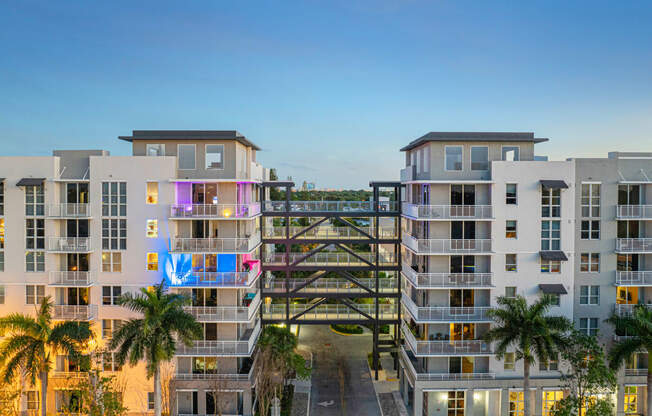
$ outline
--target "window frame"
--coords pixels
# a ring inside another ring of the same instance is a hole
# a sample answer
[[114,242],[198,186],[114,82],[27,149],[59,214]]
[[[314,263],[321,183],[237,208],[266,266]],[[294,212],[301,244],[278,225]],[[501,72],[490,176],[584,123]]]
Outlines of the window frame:
[[[601,219],[589,218],[591,219],[582,219],[580,226],[580,240],[601,240]],[[596,232],[595,225],[597,225],[597,238],[595,235]],[[585,229],[585,224],[587,226]]]
[[[561,220],[557,219],[542,219],[541,222],[541,235],[540,233],[541,249],[543,251],[556,251],[561,250]],[[556,230],[559,234],[557,238],[553,237],[553,232],[555,231],[553,227],[553,223],[558,224],[558,229]],[[553,242],[558,241],[558,247],[553,249]],[[544,223],[548,223],[548,229],[544,230]],[[544,249],[544,243],[546,240],[548,243],[548,247]],[[548,234],[547,238],[543,236],[545,230]]]
[[[599,328],[599,322],[598,318],[592,317],[588,317],[584,318],[579,318],[579,330],[585,334],[589,336],[597,336]],[[582,326],[583,320],[586,325]],[[591,324],[596,323],[595,327]]]
[[[517,239],[518,237],[518,221],[516,220],[506,220],[505,223],[505,239]],[[511,232],[508,224],[513,221],[513,236],[509,236],[512,234],[512,230]]]
[[[45,285],[26,284],[25,287],[25,305],[39,305],[45,297]],[[33,297],[32,303],[28,302],[30,297]],[[29,293],[31,287],[33,293],[30,295]],[[39,292],[43,292],[40,295]]]
[[[579,303],[580,305],[591,306],[599,306],[600,302],[600,285],[580,285]],[[598,289],[595,292],[594,289]],[[587,292],[584,294],[584,290]]]
[[[580,272],[585,273],[600,273],[600,252],[585,252],[580,254]],[[593,271],[595,265],[597,269]],[[597,256],[597,260],[593,258]],[[584,261],[585,257],[587,261]]]
[[[45,250],[25,250],[25,273],[41,273],[45,272]],[[29,261],[31,255],[33,261]],[[30,264],[33,267],[30,271]]]
[[[197,159],[196,144],[183,143],[179,143],[178,145],[177,143],[177,170],[196,170],[197,168]],[[191,168],[183,168],[180,166],[181,158],[181,154],[180,150],[182,146],[191,147],[193,148],[193,167]]]
[[[158,219],[147,219],[146,222],[146,238],[158,238]],[[155,227],[151,228],[151,226],[152,225]]]
[[[102,205],[101,203],[102,208],[101,215],[102,218],[127,218],[128,188],[127,181],[102,181],[101,185]],[[114,183],[116,188],[116,193],[113,192],[113,187]],[[113,212],[113,208],[115,208],[115,215]]]
[[[205,144],[204,147],[204,157],[205,161],[204,166],[206,170],[224,170],[225,168],[225,144],[214,143],[212,144]],[[221,148],[221,167],[209,167],[208,164],[208,147],[211,146],[217,146]]]
[[[464,171],[464,146],[462,145],[447,145],[443,148],[445,148],[444,155],[445,159],[444,164],[444,171],[449,172],[460,172]],[[457,148],[461,149],[461,153],[460,158],[461,168],[459,169],[448,169],[448,162],[447,164],[448,153],[447,153],[449,148]]]
[[514,161],[520,161],[520,145],[501,145],[501,161],[509,161],[504,158],[504,155],[505,157],[504,150],[505,148],[514,149],[516,149],[518,154],[515,156],[517,156]]
[[561,274],[561,266],[562,264],[560,260],[546,260],[540,259],[540,273],[549,274]]
[[[146,184],[146,204],[149,205],[156,205],[158,204],[159,196],[159,182],[155,181],[147,181]],[[155,197],[151,197],[150,186],[151,185],[155,185]]]
[[[165,156],[165,143],[147,143],[146,145],[145,152],[145,156],[154,157],[155,157]],[[160,147],[160,150],[162,150],[162,154],[153,155],[149,154],[149,149],[154,146]]]
[[146,252],[146,271],[158,271],[159,267],[159,262],[158,253],[156,252]]
[[[517,272],[518,270],[518,264],[517,253],[505,253],[505,272],[512,273]],[[512,263],[508,263],[508,256],[514,256],[514,262]],[[513,266],[513,270],[508,269],[509,266]]]
[[[113,251],[107,250],[101,252],[102,270],[103,273],[122,273],[122,263],[121,252],[115,250]],[[120,261],[115,263],[114,259],[114,255],[117,255]],[[105,255],[108,257],[109,261],[105,263]],[[105,265],[109,265],[109,270],[105,270]],[[114,267],[119,264],[119,271]]]
[[[540,202],[541,206],[541,217],[548,219],[561,219],[561,199],[562,197],[560,188],[545,188],[541,185],[541,198]],[[547,207],[548,211],[548,215],[544,215],[544,211]],[[558,204],[553,203],[555,198],[558,198]],[[554,215],[555,210],[557,210],[558,215]],[[546,198],[548,201],[547,203],[543,203]]]
[[[121,285],[102,285],[102,306],[119,306],[118,301],[123,294]],[[109,289],[109,294],[105,296],[105,289]],[[120,292],[116,296],[116,288]],[[108,304],[107,302],[108,299]]]
[[[518,184],[516,183],[506,183],[505,186],[505,204],[508,205],[518,205]],[[508,187],[511,185],[515,186],[514,187],[514,194],[513,201],[515,202],[510,202],[510,198],[513,198],[509,196],[508,195]]]
[[[582,182],[580,188],[580,213],[582,218],[600,218],[602,210],[601,211],[602,183],[600,182]],[[584,187],[588,185],[588,196],[584,196]],[[595,197],[593,191],[597,187],[598,193],[597,197]],[[593,215],[593,208],[597,208],[597,215]],[[588,211],[588,215],[584,215],[585,207]],[[594,199],[597,198],[597,204],[594,204]]]
[[[487,146],[471,146],[470,151],[470,169],[471,171],[480,172],[485,172],[489,171],[490,167],[489,154],[489,147]],[[486,163],[486,169],[474,169],[473,166],[474,162],[473,161],[473,157],[474,149],[485,149],[486,151],[486,162],[475,162],[478,163]]]
[[[505,286],[505,292],[504,297],[507,298],[513,299],[517,297],[517,286]],[[509,295],[508,293],[508,289],[513,289],[514,293],[513,295]]]
[[[513,352],[506,352],[503,357],[503,371],[515,371],[515,353]],[[509,360],[508,357],[512,357]]]

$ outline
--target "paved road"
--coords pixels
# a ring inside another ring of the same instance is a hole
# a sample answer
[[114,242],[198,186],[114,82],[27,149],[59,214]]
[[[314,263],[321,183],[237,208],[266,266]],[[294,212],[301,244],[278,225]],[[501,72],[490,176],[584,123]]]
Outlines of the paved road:
[[[332,416],[336,415],[351,416],[365,415],[374,416],[381,414],[366,361],[368,353],[372,351],[372,338],[371,334],[359,336],[343,336],[335,334],[326,326],[303,325],[300,330],[299,344],[301,348],[312,351],[314,362],[311,396],[310,416]],[[332,405],[325,407],[317,403],[334,401]]]

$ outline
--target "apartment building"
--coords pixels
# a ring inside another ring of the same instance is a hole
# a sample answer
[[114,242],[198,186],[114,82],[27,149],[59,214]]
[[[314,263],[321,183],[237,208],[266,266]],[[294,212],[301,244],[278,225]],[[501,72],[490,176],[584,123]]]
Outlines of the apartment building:
[[[204,327],[204,337],[191,348],[180,346],[173,362],[163,373],[170,386],[169,396],[172,414],[213,414],[218,400],[224,414],[252,415],[252,352],[261,328],[259,316],[260,297],[256,283],[260,273],[259,248],[260,183],[269,175],[256,161],[257,146],[236,131],[134,131],[132,135],[119,138],[132,144],[132,156],[111,156],[105,150],[54,151],[51,157],[0,157],[0,266],[0,316],[12,312],[33,313],[44,295],[53,297],[55,319],[89,320],[96,334],[98,347],[104,349],[120,322],[136,315],[116,304],[118,296],[165,281],[173,291],[187,294],[193,300],[188,309]],[[134,415],[153,411],[153,383],[146,379],[144,366],[119,369],[110,350],[100,355],[103,371],[116,375],[125,389],[125,404]],[[70,388],[70,379],[80,377],[78,365],[64,356],[57,357],[49,388],[47,412],[56,412],[78,399]],[[23,396],[22,410],[34,410],[39,406],[36,387]]]

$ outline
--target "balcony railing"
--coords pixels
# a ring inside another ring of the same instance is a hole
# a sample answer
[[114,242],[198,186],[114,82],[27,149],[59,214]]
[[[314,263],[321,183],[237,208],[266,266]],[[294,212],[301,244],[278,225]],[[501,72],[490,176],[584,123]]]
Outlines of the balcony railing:
[[623,316],[632,314],[633,310],[637,305],[638,304],[615,304],[614,308],[614,312],[618,315]]
[[257,293],[248,306],[187,306],[183,308],[200,321],[236,322],[249,322],[254,318],[257,310],[261,303],[261,298],[260,293]]
[[94,319],[97,315],[97,305],[53,305],[53,318],[63,320],[73,320],[86,321]]
[[223,340],[207,341],[203,340],[195,341],[193,346],[188,347],[181,343],[177,343],[176,355],[185,356],[183,355],[196,356],[206,355],[223,356],[249,356],[252,354],[261,331],[261,325],[259,321],[245,339],[237,340]]
[[491,253],[492,242],[491,239],[419,239],[408,234],[403,234],[402,241],[404,245],[413,251],[419,254],[450,254],[479,253]]
[[405,215],[415,219],[438,220],[442,220],[489,219],[493,218],[491,205],[431,205],[409,204],[402,204],[402,213]]
[[400,348],[400,353],[399,355],[404,364],[404,366],[407,370],[411,379],[419,381],[446,381],[469,380],[490,380],[495,379],[495,373],[433,373],[417,372],[414,364],[404,349],[405,348]]
[[[303,313],[297,320],[321,320],[325,321],[334,320],[355,320],[366,319],[363,315],[343,304],[323,304],[309,310],[313,305],[309,304],[291,304],[289,313],[292,316]],[[286,315],[286,304],[266,304],[262,306],[265,319],[285,319]],[[397,305],[393,304],[381,304],[379,307],[379,319],[384,320],[394,320],[397,316]],[[375,316],[375,305],[371,304],[353,304],[357,309],[371,316]]]
[[53,252],[91,252],[91,239],[88,237],[50,237],[48,240],[48,251]]
[[404,294],[401,299],[403,304],[416,322],[490,322],[491,318],[488,315],[488,311],[492,308],[476,306],[470,307],[427,306],[427,307],[417,306],[414,302],[408,295]]
[[626,368],[625,371],[625,376],[647,376],[648,374],[648,369],[646,368],[638,368],[634,369]]
[[[350,227],[346,227],[318,226],[303,233],[296,238],[301,239],[328,239],[332,238],[337,239],[368,239],[368,236],[375,238],[375,227],[356,227],[368,235],[366,235]],[[263,235],[266,238],[287,238],[286,232],[286,228],[281,226],[275,227],[265,227]],[[381,227],[379,230],[379,238],[388,239],[392,239],[397,238],[398,234],[396,229],[392,227]],[[294,226],[290,228],[290,238],[304,230],[308,227],[298,227]]]
[[[319,252],[309,257],[297,264],[298,266],[305,265],[319,265],[342,266],[369,266],[364,262],[357,257],[349,253],[343,252],[331,253],[333,252]],[[265,255],[266,263],[273,264],[286,264],[286,253],[268,253]],[[397,261],[393,253],[383,252],[379,254],[379,265],[395,265]],[[356,255],[371,263],[375,263],[375,253],[365,253],[356,253]],[[307,255],[307,253],[290,253],[289,258],[290,263],[296,262]]]
[[652,238],[617,238],[616,241],[616,251],[623,253],[652,253]]
[[410,165],[400,170],[400,178],[401,182],[411,181],[416,179],[417,178],[416,165]]
[[170,243],[170,252],[201,253],[205,252],[216,253],[248,253],[257,247],[260,243],[260,235],[257,233],[249,237],[237,238],[171,238]]
[[73,379],[82,379],[88,377],[89,373],[88,372],[78,371],[64,371],[54,370],[49,376],[55,379],[64,379],[68,380]]
[[49,284],[55,286],[89,286],[93,284],[95,280],[94,276],[95,275],[88,271],[49,271]]
[[402,265],[403,274],[413,286],[420,289],[435,288],[467,288],[492,287],[492,273],[419,273],[407,265]]
[[[377,206],[371,201],[290,201],[290,212],[365,212],[365,213],[377,211],[384,212],[396,212],[398,204],[394,201],[380,201]],[[287,208],[286,201],[265,201],[263,211],[266,212],[286,212]]]
[[175,204],[170,206],[170,218],[216,218],[220,219],[243,218],[251,218],[260,214],[260,203],[242,204],[195,204],[190,203],[186,204]]
[[170,287],[221,287],[225,288],[232,287],[236,288],[247,287],[251,287],[254,283],[260,274],[260,268],[257,263],[249,272],[198,272],[194,271],[182,280],[176,279],[171,279],[169,283]]
[[418,340],[404,322],[402,325],[402,331],[407,344],[416,356],[441,356],[464,355],[487,355],[491,354],[491,350],[489,344],[481,340],[468,340],[454,341],[456,340],[434,341]]
[[90,211],[90,204],[84,203],[61,203],[59,204],[52,204],[48,205],[47,213],[48,217],[57,218],[87,218],[91,216]]
[[616,284],[619,286],[645,286],[652,285],[652,271],[616,271]]
[[618,205],[617,208],[616,217],[619,219],[652,219],[652,205]]
[[[366,293],[366,290],[348,280],[344,279],[325,278],[310,283],[300,289],[300,292],[332,292],[336,293],[347,292],[353,292]],[[286,288],[286,284],[285,279],[281,278],[271,279],[265,283],[265,292],[285,292]],[[393,278],[379,278],[379,291],[393,291],[397,289],[398,285],[397,279]],[[309,281],[306,279],[294,278],[289,280],[289,290],[291,291],[306,284]],[[375,290],[376,284],[375,278],[358,278],[358,282],[371,290]]]

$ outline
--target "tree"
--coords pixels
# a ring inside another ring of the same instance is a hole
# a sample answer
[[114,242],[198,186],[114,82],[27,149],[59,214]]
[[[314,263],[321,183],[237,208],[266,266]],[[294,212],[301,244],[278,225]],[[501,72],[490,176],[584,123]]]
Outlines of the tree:
[[88,377],[81,378],[76,384],[67,384],[79,393],[80,401],[80,408],[70,409],[73,414],[83,414],[91,416],[121,416],[128,410],[123,404],[123,394],[117,381],[114,376],[102,376],[100,368],[91,368],[88,373]]
[[304,379],[309,377],[311,370],[306,365],[306,360],[296,350],[298,343],[297,337],[290,332],[289,328],[274,326],[266,326],[261,333],[257,344],[258,350],[256,360],[255,374],[256,384],[256,394],[258,401],[260,415],[267,415],[273,398],[281,396],[283,389],[290,377],[294,376],[299,379]]
[[530,381],[530,367],[536,361],[545,362],[557,357],[560,348],[565,345],[565,334],[572,326],[571,322],[563,316],[547,316],[548,309],[554,304],[553,296],[545,295],[529,306],[526,300],[522,295],[511,299],[503,296],[497,298],[498,307],[489,310],[488,315],[494,320],[495,324],[484,336],[486,342],[496,343],[495,350],[498,359],[502,359],[509,348],[514,347],[516,361],[523,360],[524,365],[523,374],[524,408],[524,415],[531,416],[529,391]]
[[[616,335],[627,336],[614,344],[608,354],[609,365],[613,370],[617,370],[636,353],[645,351],[651,357],[652,349],[652,310],[647,305],[639,304],[634,307],[631,315],[622,315],[614,314],[606,321],[614,326]],[[652,366],[648,365],[647,384],[647,415],[652,416]]]
[[180,294],[167,293],[163,281],[159,285],[149,289],[141,288],[140,294],[134,295],[128,293],[119,298],[119,304],[143,315],[143,318],[129,320],[114,333],[109,349],[117,349],[116,360],[122,366],[128,361],[131,366],[135,366],[141,359],[146,361],[147,377],[154,377],[154,388],[155,416],[161,416],[162,412],[161,403],[161,364],[170,361],[176,352],[176,340],[187,346],[192,346],[195,339],[202,338],[202,328],[192,315],[183,310],[183,306],[189,302],[188,298]]
[[36,312],[36,317],[16,313],[0,318],[0,337],[7,336],[0,345],[0,362],[3,368],[1,377],[5,382],[10,383],[23,373],[32,385],[36,386],[36,379],[40,381],[41,416],[46,416],[47,392],[49,374],[52,369],[52,361],[58,353],[63,353],[73,358],[79,358],[85,345],[93,336],[88,322],[67,321],[52,323],[52,306],[51,297],[47,296],[42,300]]

